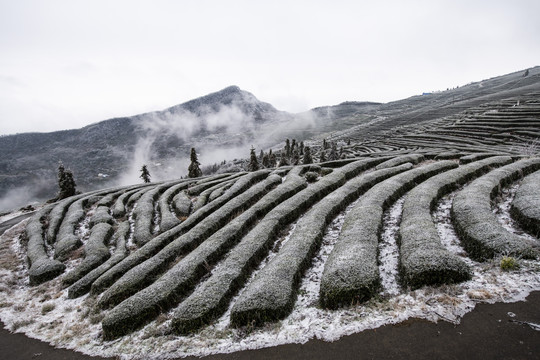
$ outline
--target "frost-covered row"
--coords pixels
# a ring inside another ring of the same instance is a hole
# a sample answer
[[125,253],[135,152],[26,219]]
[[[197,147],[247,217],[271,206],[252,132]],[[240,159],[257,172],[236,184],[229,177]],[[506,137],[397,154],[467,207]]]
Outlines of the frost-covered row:
[[94,294],[100,293],[107,288],[130,269],[153,256],[169,243],[189,230],[198,224],[204,219],[229,201],[248,189],[254,183],[268,176],[270,171],[266,170],[262,170],[245,175],[242,177],[223,195],[215,201],[202,208],[188,217],[187,219],[177,226],[155,237],[143,246],[114,266],[96,280],[91,289]]
[[375,171],[365,175],[356,177],[327,196],[306,213],[298,223],[289,240],[280,250],[277,255],[258,275],[238,299],[231,311],[231,324],[238,326],[280,319],[288,315],[292,309],[296,298],[298,285],[304,271],[309,265],[314,254],[319,247],[327,225],[345,207],[362,193],[366,191],[375,184],[398,173],[412,168],[412,164],[408,163],[397,167]]
[[67,259],[72,251],[76,249],[82,245],[82,241],[75,233],[75,231],[80,222],[85,218],[85,206],[89,205],[96,202],[97,198],[91,196],[87,196],[73,202],[69,207],[61,224],[57,235],[57,239],[55,245],[55,258],[63,261]]
[[102,223],[113,224],[114,220],[113,216],[110,213],[110,208],[104,205],[101,205],[98,203],[96,208],[91,218],[89,224],[91,228],[97,224]]
[[153,188],[143,194],[137,203],[137,206],[134,211],[133,216],[135,219],[135,228],[133,238],[137,245],[142,246],[153,238],[153,234],[152,234],[154,214],[155,210],[154,203],[163,192],[174,184],[168,183]]
[[168,268],[171,263],[176,259],[199,245],[203,241],[226,224],[236,213],[243,211],[257,201],[267,192],[281,182],[280,176],[272,176],[267,179],[255,185],[240,195],[230,201],[221,208],[200,222],[187,233],[177,238],[166,246],[154,256],[133,268],[125,274],[104,293],[99,301],[99,306],[104,307],[115,305],[150,284],[156,276]]
[[[300,176],[289,176],[287,181],[268,193],[254,205],[211,236],[193,251],[175,265],[154,283],[131,297],[113,309],[103,322],[103,328],[106,335],[110,337],[118,336],[135,329],[145,322],[151,320],[161,312],[175,304],[191,289],[201,277],[209,271],[209,267],[218,261],[223,255],[227,251],[242,238],[243,234],[252,227],[256,220],[264,215],[274,207],[300,190],[306,187],[306,182]],[[266,182],[278,184],[282,178],[277,175],[271,175]]]
[[30,265],[28,273],[29,277],[30,285],[37,285],[54,278],[63,273],[65,269],[65,265],[58,261],[49,258],[46,248],[46,241],[44,238],[44,224],[49,214],[56,205],[48,205],[43,208],[34,214],[27,225],[25,231],[28,242],[27,247],[27,257]]
[[174,227],[180,224],[181,222],[173,212],[169,203],[171,202],[175,195],[184,190],[189,186],[189,182],[182,182],[182,183],[172,186],[165,190],[159,199],[160,223],[160,231],[163,232],[169,230]]
[[[348,180],[367,168],[374,166],[387,159],[367,159],[346,165],[321,179],[312,185],[279,205],[267,214],[241,241],[215,269],[209,279],[203,283],[183,302],[179,306],[174,314],[172,325],[177,332],[182,333],[190,332],[218,317],[227,309],[228,303],[234,294],[268,251],[280,230],[299,216],[311,206],[329,193],[341,186]],[[293,169],[287,177],[294,176]]]
[[114,232],[113,227],[106,223],[100,223],[92,227],[89,238],[84,245],[84,259],[77,267],[63,277],[62,282],[64,286],[69,286],[78,280],[108,259],[110,256],[109,248],[107,246],[109,240]]
[[145,192],[143,191],[148,191],[148,187],[145,187],[142,189],[139,188],[127,191],[118,197],[112,206],[112,215],[116,218],[122,217],[126,215],[126,205],[129,199],[136,194],[140,194],[139,197]]
[[[226,186],[233,184],[235,180],[229,180],[225,182],[221,182],[203,191],[197,196],[196,200],[191,209],[191,212],[195,212],[197,211],[206,205],[210,200],[210,198],[211,194],[218,190],[223,189],[225,185]],[[191,194],[192,193],[188,191],[188,193],[190,193]]]
[[57,234],[64,218],[71,204],[87,195],[79,195],[67,198],[55,204],[55,205],[48,215],[48,226],[46,232],[46,238],[49,244],[53,244],[56,240]]
[[498,193],[500,187],[540,168],[540,158],[532,158],[519,161],[501,168],[494,170],[474,181],[457,194],[453,202],[452,211],[453,222],[460,237],[469,255],[476,259],[482,260],[493,257],[497,254],[510,254],[527,258],[534,258],[538,257],[538,251],[534,249],[535,244],[523,237],[509,232],[500,225],[492,211],[491,201]]
[[178,216],[182,218],[187,218],[189,215],[191,211],[192,204],[191,200],[187,194],[183,191],[173,197],[171,205],[177,216]]
[[366,192],[355,207],[346,217],[338,242],[331,253],[327,260],[321,281],[320,298],[322,305],[329,308],[334,308],[354,302],[366,300],[375,294],[380,285],[380,279],[377,261],[379,235],[381,231],[384,211],[403,194],[420,182],[432,176],[456,167],[457,164],[451,161],[442,161],[416,168],[395,176],[376,185]]
[[512,203],[510,211],[513,217],[518,220],[521,226],[529,232],[538,238],[540,235],[540,171],[537,172],[525,177],[521,185],[517,191],[514,199]]
[[196,185],[189,188],[188,193],[190,195],[197,195],[201,193],[206,190],[218,185],[218,186],[224,182],[235,179],[242,176],[246,174],[245,172],[236,173],[231,175],[221,176],[223,175],[218,175],[216,180],[204,182],[198,182]]
[[114,254],[104,263],[93,269],[70,287],[68,291],[68,298],[75,298],[83,295],[90,291],[92,283],[104,273],[127,256],[128,252],[126,245],[126,239],[130,230],[130,225],[128,221],[120,223],[113,237],[112,241],[115,246]]
[[406,195],[403,210],[402,220],[399,232],[400,240],[400,251],[401,255],[400,270],[402,281],[413,288],[417,288],[425,285],[460,282],[469,279],[471,275],[471,271],[463,260],[448,251],[442,244],[431,215],[431,211],[441,197],[464,183],[493,168],[512,163],[511,157],[494,157],[464,165],[436,176],[432,177],[413,189]]
[[491,153],[476,153],[478,154],[474,154],[463,156],[459,159],[459,163],[462,164],[466,164],[494,156],[497,156],[497,154]]
[[420,154],[410,154],[406,155],[398,156],[392,159],[386,161],[380,164],[375,168],[378,170],[380,169],[394,167],[402,164],[409,163],[416,164],[424,160],[424,155]]

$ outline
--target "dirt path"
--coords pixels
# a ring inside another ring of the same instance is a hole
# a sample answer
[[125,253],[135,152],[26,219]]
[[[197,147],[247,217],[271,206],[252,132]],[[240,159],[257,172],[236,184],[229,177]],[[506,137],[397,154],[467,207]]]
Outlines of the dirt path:
[[[472,312],[466,315],[459,326],[444,322],[437,324],[416,320],[409,321],[395,326],[387,326],[344,337],[333,343],[313,340],[303,345],[293,344],[263,349],[211,356],[204,358],[209,360],[220,359],[236,360],[251,359],[304,359],[308,360],[329,359],[461,359],[491,358],[506,359],[537,359],[540,355],[540,330],[535,330],[524,322],[540,324],[540,292],[534,292],[523,302],[513,303],[481,304]],[[21,334],[11,334],[3,328],[0,332],[0,358],[14,360],[22,359],[55,360],[69,359],[77,360],[104,359],[84,355],[64,349],[55,349],[51,346],[38,340],[30,339]],[[191,356],[190,360],[200,359]]]

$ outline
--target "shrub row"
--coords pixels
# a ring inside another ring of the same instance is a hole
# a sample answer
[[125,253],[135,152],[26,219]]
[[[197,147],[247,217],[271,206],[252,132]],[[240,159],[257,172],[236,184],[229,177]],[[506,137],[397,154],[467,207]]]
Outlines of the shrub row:
[[188,217],[191,211],[192,204],[191,200],[184,191],[182,191],[173,197],[172,202],[172,206],[177,216],[182,217]]
[[441,161],[416,168],[395,176],[376,185],[366,192],[357,204],[346,217],[337,243],[327,259],[321,280],[320,295],[321,304],[328,308],[333,308],[359,301],[363,301],[373,296],[380,286],[380,280],[377,260],[379,236],[382,226],[384,211],[403,194],[412,188],[418,183],[432,176],[458,166],[453,161]]
[[126,239],[130,230],[130,225],[128,221],[121,222],[113,236],[112,241],[115,245],[115,250],[113,255],[105,262],[92,270],[71,286],[68,291],[68,298],[75,298],[83,295],[90,291],[91,286],[95,280],[108,270],[127,256],[128,251],[126,247]]
[[431,212],[440,198],[454,189],[493,168],[512,163],[511,157],[493,157],[464,165],[458,168],[430,178],[412,190],[406,195],[403,207],[402,221],[399,230],[400,256],[400,271],[402,283],[416,288],[426,285],[461,282],[470,279],[471,271],[464,261],[448,251],[442,244],[435,225],[432,220]]
[[80,199],[86,195],[77,195],[65,199],[55,204],[55,205],[48,215],[48,225],[46,233],[46,239],[50,245],[56,241],[56,237],[59,230],[61,224],[67,211],[71,204]]
[[139,194],[140,192],[141,196],[143,192],[148,190],[149,189],[143,190],[138,188],[136,189],[130,190],[125,192],[117,198],[113,206],[112,207],[112,213],[113,217],[118,218],[122,217],[126,215],[126,204],[129,198],[135,194]]
[[49,214],[56,205],[49,205],[44,207],[33,215],[25,229],[26,237],[28,239],[27,252],[27,256],[29,263],[29,270],[28,270],[30,285],[37,285],[54,278],[63,273],[65,269],[65,265],[56,260],[50,259],[47,253],[44,235],[44,224]]
[[261,170],[259,171],[250,173],[242,177],[222,196],[215,201],[202,208],[188,217],[187,219],[177,226],[155,237],[143,246],[114,266],[94,282],[91,289],[94,294],[100,293],[130,269],[153,256],[169,243],[191,229],[217,209],[246,190],[255,183],[268,176],[269,170]]
[[475,153],[477,154],[472,154],[463,156],[459,159],[459,163],[462,164],[466,164],[480,160],[495,156],[499,155],[498,154],[492,153]]
[[452,207],[452,220],[465,248],[471,257],[480,260],[491,258],[498,254],[509,254],[526,258],[535,258],[538,254],[531,243],[524,237],[511,233],[498,223],[496,216],[492,211],[491,200],[498,194],[501,187],[527,174],[540,169],[540,157],[522,160],[495,170],[474,181],[456,195]]
[[66,260],[70,253],[82,245],[82,242],[79,236],[75,235],[75,231],[80,222],[85,218],[85,212],[84,208],[88,202],[88,198],[82,198],[77,200],[70,205],[58,231],[54,257],[61,261]]
[[112,226],[106,223],[100,223],[92,227],[89,238],[84,245],[84,259],[77,267],[63,277],[62,282],[64,286],[68,286],[76,282],[92,270],[103,263],[111,256],[107,245],[114,231]]
[[242,173],[235,173],[231,175],[223,176],[218,176],[217,180],[210,181],[202,183],[197,183],[199,184],[189,188],[188,193],[188,194],[193,196],[199,194],[204,191],[217,185],[219,185],[226,181],[235,179],[246,174],[245,172],[240,172]]
[[113,224],[114,220],[111,214],[110,215],[110,211],[109,207],[103,205],[99,206],[99,204],[95,209],[94,213],[91,218],[90,221],[90,227],[92,227],[97,224],[102,223]]
[[518,190],[512,203],[510,211],[513,217],[518,220],[521,226],[536,237],[540,237],[540,170],[530,175],[526,176]]
[[277,320],[286,317],[292,309],[297,295],[297,289],[303,273],[310,264],[313,256],[319,247],[327,226],[336,215],[361,194],[377,183],[398,173],[412,168],[412,164],[406,163],[397,167],[381,169],[353,179],[327,196],[317,204],[299,220],[290,238],[277,255],[258,275],[238,299],[232,308],[231,317],[231,323],[235,326],[241,326],[253,323],[260,324],[267,321]]
[[[231,298],[234,294],[245,281],[253,269],[268,252],[279,231],[297,218],[311,206],[329,193],[342,186],[345,182],[367,168],[377,165],[387,159],[369,159],[350,163],[322,178],[317,182],[280,204],[267,214],[240,242],[215,269],[209,279],[203,283],[184,301],[180,304],[173,316],[172,326],[178,333],[188,333],[193,331],[217,317],[225,311]],[[292,169],[287,178],[295,176]]]
[[168,268],[170,264],[178,258],[197,246],[220,228],[224,226],[231,218],[239,212],[243,211],[258,200],[267,192],[272,188],[281,183],[281,178],[275,175],[255,185],[240,195],[230,201],[218,210],[200,222],[187,233],[177,238],[166,246],[154,256],[133,268],[126,273],[103,294],[98,304],[102,307],[108,307],[116,304],[145,287],[153,281],[155,277]]
[[392,159],[386,161],[380,164],[376,167],[377,170],[385,168],[388,168],[400,165],[405,163],[409,163],[416,164],[424,160],[424,156],[420,154],[410,154],[406,155],[398,156]]
[[[104,332],[110,337],[118,336],[135,329],[146,322],[152,319],[165,309],[175,305],[188,291],[192,289],[200,278],[209,271],[209,267],[216,262],[235,244],[242,238],[243,234],[251,228],[257,219],[263,216],[278,204],[293,195],[300,190],[306,187],[305,180],[298,176],[289,176],[287,181],[268,193],[254,205],[211,236],[199,246],[176,264],[155,282],[115,307],[104,320]],[[268,180],[274,178],[281,183],[281,178],[277,175],[271,175]]]
[[160,231],[163,232],[169,230],[174,227],[180,224],[180,221],[175,214],[171,209],[170,203],[175,196],[180,192],[184,190],[189,186],[189,182],[183,182],[170,187],[160,196],[159,200],[160,222]]
[[137,203],[137,205],[133,211],[133,218],[135,219],[133,239],[137,245],[142,246],[152,239],[153,237],[152,231],[154,226],[154,203],[158,198],[171,184],[165,184],[160,186],[157,186],[148,191],[143,194]]
[[191,212],[195,212],[205,206],[209,200],[210,197],[213,192],[225,188],[223,187],[229,185],[234,184],[235,180],[230,180],[225,182],[216,184],[209,188],[201,192],[197,197],[195,202],[192,207]]

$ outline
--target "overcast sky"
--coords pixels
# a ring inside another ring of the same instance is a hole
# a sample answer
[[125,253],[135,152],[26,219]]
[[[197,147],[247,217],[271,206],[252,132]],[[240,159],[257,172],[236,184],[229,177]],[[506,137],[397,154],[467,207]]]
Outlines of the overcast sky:
[[198,0],[158,1],[0,0],[0,134],[75,128],[106,119],[166,108],[234,84],[281,110],[299,112],[318,106],[336,104],[348,100],[388,102],[428,91],[448,88],[540,65],[540,1],[473,1],[341,1],[298,1]]

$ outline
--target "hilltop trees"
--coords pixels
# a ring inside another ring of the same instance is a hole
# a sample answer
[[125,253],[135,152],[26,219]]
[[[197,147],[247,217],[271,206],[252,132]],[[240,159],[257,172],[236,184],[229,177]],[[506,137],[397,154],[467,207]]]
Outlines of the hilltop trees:
[[70,169],[66,170],[61,162],[58,167],[58,180],[59,192],[56,200],[60,200],[74,195],[76,194],[76,184],[73,177],[73,174]]
[[202,172],[199,166],[200,164],[198,161],[197,154],[194,148],[191,148],[191,152],[190,159],[191,157],[191,162],[188,168],[188,177],[190,178],[194,178],[202,176]]
[[150,183],[151,181],[150,179],[151,177],[146,165],[143,165],[141,169],[140,168],[141,173],[140,177],[144,182],[145,183]]

